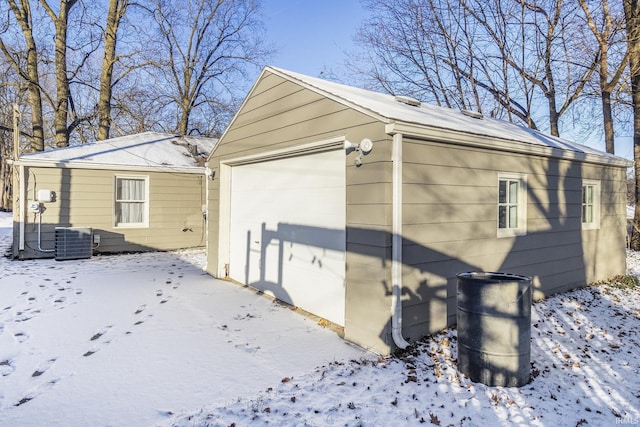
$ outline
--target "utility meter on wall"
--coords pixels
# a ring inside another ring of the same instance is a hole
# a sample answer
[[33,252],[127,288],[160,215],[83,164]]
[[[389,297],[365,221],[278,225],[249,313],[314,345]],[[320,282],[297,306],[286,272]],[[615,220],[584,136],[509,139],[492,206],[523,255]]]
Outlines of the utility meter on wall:
[[30,211],[37,213],[41,212],[42,208],[42,203],[40,203],[36,201],[31,201],[28,207]]
[[45,189],[41,189],[43,190],[38,190],[37,195],[37,201],[40,202],[54,202],[55,200],[56,195],[54,191]]

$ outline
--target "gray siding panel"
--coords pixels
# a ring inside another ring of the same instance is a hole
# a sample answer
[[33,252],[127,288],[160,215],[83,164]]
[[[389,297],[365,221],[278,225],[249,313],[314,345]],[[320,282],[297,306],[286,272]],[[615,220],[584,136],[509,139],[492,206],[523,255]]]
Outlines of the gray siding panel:
[[[456,273],[468,271],[503,271],[533,276],[536,298],[624,273],[625,176],[624,169],[599,166],[464,147],[404,139],[403,231],[404,238],[403,257],[403,283],[409,296],[405,302],[409,315],[403,315],[406,336],[413,337],[437,331],[446,321],[455,321]],[[527,232],[525,236],[497,238],[497,194],[498,172],[525,173],[527,180]],[[601,225],[599,230],[582,230],[581,217],[582,179],[600,179],[602,188]],[[430,300],[430,296],[436,294],[439,305]]]

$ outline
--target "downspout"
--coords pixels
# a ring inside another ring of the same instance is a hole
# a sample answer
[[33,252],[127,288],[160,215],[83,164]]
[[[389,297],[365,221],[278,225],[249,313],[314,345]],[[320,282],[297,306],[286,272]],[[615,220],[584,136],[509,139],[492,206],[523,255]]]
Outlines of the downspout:
[[26,217],[25,208],[26,201],[25,186],[25,173],[23,165],[19,165],[19,177],[18,175],[19,183],[18,182],[19,190],[19,199],[17,205],[18,209],[19,221],[19,237],[18,244],[20,252],[24,251],[25,247],[25,215]]
[[205,203],[203,215],[204,216],[205,238],[205,246],[206,262],[204,266],[203,271],[208,271],[209,245],[209,229],[208,231],[209,223],[209,181],[213,179],[214,175],[212,170],[206,165],[204,174],[205,182]]
[[392,303],[391,307],[392,321],[392,337],[395,345],[401,349],[406,349],[409,345],[402,335],[402,244],[402,145],[403,135],[399,133],[393,134],[392,153],[392,258],[391,274],[392,284]]

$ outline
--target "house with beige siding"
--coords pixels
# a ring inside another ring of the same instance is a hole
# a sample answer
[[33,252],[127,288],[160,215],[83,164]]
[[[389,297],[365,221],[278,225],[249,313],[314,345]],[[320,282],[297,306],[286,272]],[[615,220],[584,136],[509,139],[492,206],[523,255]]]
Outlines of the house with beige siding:
[[[188,137],[154,132],[145,132],[82,145],[22,155],[16,162],[13,243],[12,256],[19,259],[44,258],[69,259],[90,256],[94,253],[167,250],[182,248],[204,246],[206,242],[206,193],[207,177],[204,163],[216,143],[216,139]],[[76,244],[82,245],[78,252],[73,249]]]
[[626,170],[631,162],[584,146],[473,112],[434,107],[406,97],[372,92],[271,67],[265,67],[207,161],[213,174],[208,193],[208,273],[250,286],[337,325],[347,340],[384,354],[456,322],[456,273],[475,271],[503,272],[531,276],[536,299],[625,273]]

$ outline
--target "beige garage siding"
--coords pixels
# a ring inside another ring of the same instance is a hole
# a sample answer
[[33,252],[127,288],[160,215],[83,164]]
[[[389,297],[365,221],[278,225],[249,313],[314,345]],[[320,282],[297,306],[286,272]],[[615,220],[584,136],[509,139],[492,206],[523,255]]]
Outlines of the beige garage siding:
[[[467,271],[502,271],[534,276],[536,298],[610,277],[616,272],[624,270],[624,252],[625,202],[626,198],[625,175],[622,169],[458,146],[412,140],[404,140],[403,208],[404,264],[403,278],[407,293],[403,318],[408,335],[415,338],[439,329],[455,321],[456,273]],[[497,238],[497,194],[498,172],[526,173],[527,177],[527,235],[518,237]],[[603,205],[600,230],[581,230],[581,195],[583,179],[600,179],[603,193],[613,197]]]
[[[197,174],[144,172],[59,168],[25,167],[25,183],[28,201],[34,200],[37,190],[48,189],[56,192],[57,200],[53,203],[45,203],[46,210],[42,216],[42,235],[41,248],[54,249],[54,230],[56,226],[91,227],[95,234],[100,234],[101,240],[97,252],[112,252],[150,250],[166,250],[205,245],[205,227],[202,209],[206,202],[204,175]],[[129,176],[149,176],[149,187],[150,219],[148,228],[114,228],[113,218],[114,206],[114,181],[116,175]],[[41,253],[37,250],[37,220],[31,212],[27,212],[25,224],[25,256],[52,257],[52,253]]]

